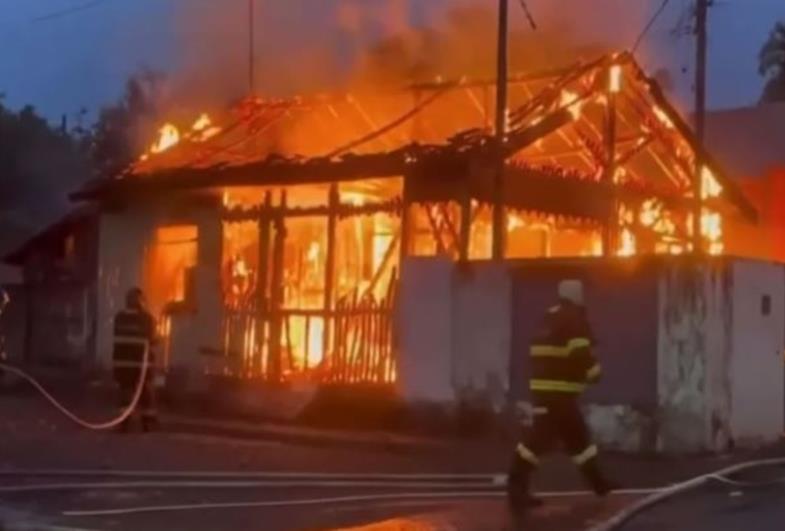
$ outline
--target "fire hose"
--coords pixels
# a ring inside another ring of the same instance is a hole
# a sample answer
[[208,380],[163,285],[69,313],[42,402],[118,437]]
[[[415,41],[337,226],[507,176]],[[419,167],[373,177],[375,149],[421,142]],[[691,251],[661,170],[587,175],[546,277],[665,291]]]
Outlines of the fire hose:
[[711,473],[699,476],[660,490],[644,498],[624,509],[608,520],[593,527],[588,531],[614,531],[622,528],[622,526],[644,511],[649,509],[673,497],[696,489],[714,481],[735,486],[740,486],[751,488],[768,486],[785,482],[785,478],[772,481],[758,483],[742,482],[730,479],[728,476],[752,469],[766,467],[778,467],[785,466],[785,458],[771,458],[773,459],[758,460],[739,464]]
[[0,361],[0,370],[21,378],[31,385],[51,404],[67,418],[81,427],[93,430],[108,430],[117,427],[129,418],[137,407],[143,393],[149,367],[149,343],[146,343],[142,359],[142,366],[132,399],[119,416],[104,422],[90,422],[80,417],[68,409],[49,392],[33,377],[21,369],[7,364]]

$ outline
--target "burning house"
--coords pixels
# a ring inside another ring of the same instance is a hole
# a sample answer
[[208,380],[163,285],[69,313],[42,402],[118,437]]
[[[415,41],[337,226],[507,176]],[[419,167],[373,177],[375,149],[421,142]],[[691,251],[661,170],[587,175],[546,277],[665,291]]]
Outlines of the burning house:
[[[711,156],[696,142],[688,126],[629,54],[616,54],[563,69],[511,76],[507,133],[500,147],[493,137],[494,83],[477,80],[436,80],[396,91],[274,99],[250,98],[223,114],[202,115],[186,126],[165,125],[147,154],[120,176],[90,183],[72,197],[99,205],[96,355],[101,363],[109,362],[112,318],[129,286],[142,285],[159,320],[166,367],[186,371],[195,385],[211,375],[276,382],[395,386],[406,400],[455,401],[465,389],[486,390],[495,387],[503,397],[516,385],[509,374],[515,345],[514,277],[535,278],[543,268],[562,271],[628,270],[644,256],[663,256],[658,263],[675,264],[699,242],[706,255],[726,254],[725,226],[742,220],[753,221],[756,212]],[[503,207],[504,260],[491,262],[495,203]],[[499,153],[505,157],[500,198],[493,185]],[[643,306],[662,304],[670,292],[654,291]],[[609,378],[621,378],[632,351]],[[706,163],[696,179],[696,154]],[[462,319],[471,314],[480,320],[464,327]],[[654,333],[654,358],[663,348]],[[780,313],[785,293],[772,303]],[[658,381],[656,363],[651,374],[640,376]],[[662,306],[646,318],[661,319]],[[616,396],[610,402],[628,404],[626,397]],[[640,420],[636,433],[639,441],[645,422]]]

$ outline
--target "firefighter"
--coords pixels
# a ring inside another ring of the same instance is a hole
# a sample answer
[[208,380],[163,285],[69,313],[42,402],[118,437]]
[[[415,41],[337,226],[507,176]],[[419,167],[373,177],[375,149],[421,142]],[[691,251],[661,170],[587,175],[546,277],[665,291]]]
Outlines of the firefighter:
[[[158,425],[154,389],[154,359],[152,349],[156,341],[154,318],[147,312],[143,292],[138,288],[133,288],[127,291],[125,308],[116,314],[114,322],[114,338],[113,361],[114,375],[120,389],[120,410],[127,408],[133,399],[138,386],[145,355],[147,357],[148,368],[138,405],[132,416],[139,412],[143,431],[148,431]],[[127,431],[131,416],[120,425],[120,431]]]
[[547,311],[542,325],[530,347],[531,378],[529,383],[533,406],[533,424],[516,448],[508,477],[508,498],[512,508],[516,512],[540,505],[541,501],[531,496],[529,486],[531,473],[538,467],[541,457],[559,442],[570,455],[597,496],[606,496],[612,488],[598,467],[598,448],[591,442],[587,426],[583,418],[578,401],[586,386],[599,380],[602,369],[592,353],[593,338],[583,303],[583,284],[577,280],[563,280],[558,287],[559,303]]

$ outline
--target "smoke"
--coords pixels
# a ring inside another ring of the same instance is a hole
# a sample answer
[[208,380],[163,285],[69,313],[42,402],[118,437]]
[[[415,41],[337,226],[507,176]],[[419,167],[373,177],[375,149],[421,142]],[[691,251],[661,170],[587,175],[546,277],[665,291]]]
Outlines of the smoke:
[[[364,86],[405,84],[413,80],[431,77],[490,76],[494,75],[496,44],[496,2],[492,0],[293,0],[274,2],[255,0],[254,80],[255,92],[267,96],[286,96],[294,94],[333,91]],[[178,68],[172,75],[171,103],[176,106],[216,108],[250,93],[248,0],[179,2],[175,28]],[[539,25],[535,32],[530,28],[516,0],[511,0],[510,69],[527,70],[564,65],[608,50],[629,47],[645,22],[649,2],[622,0],[562,0],[528,0]]]

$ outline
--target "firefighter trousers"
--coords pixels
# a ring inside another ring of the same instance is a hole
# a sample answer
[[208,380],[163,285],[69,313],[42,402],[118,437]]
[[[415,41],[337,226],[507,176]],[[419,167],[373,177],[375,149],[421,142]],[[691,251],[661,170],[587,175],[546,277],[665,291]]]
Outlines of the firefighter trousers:
[[[133,414],[139,414],[143,422],[155,421],[157,419],[156,396],[155,397],[154,378],[152,372],[148,370],[137,407]],[[119,399],[119,409],[123,410],[129,406],[134,397],[137,387],[140,374],[140,370],[127,370],[116,376],[120,388]]]
[[541,457],[552,451],[560,444],[570,456],[592,489],[599,495],[605,495],[611,489],[602,475],[598,465],[598,449],[590,440],[589,432],[576,399],[569,396],[536,401],[534,420],[533,425],[526,432],[521,442],[517,445],[510,468],[508,489],[512,502],[519,496],[528,496],[531,472],[539,466]]

